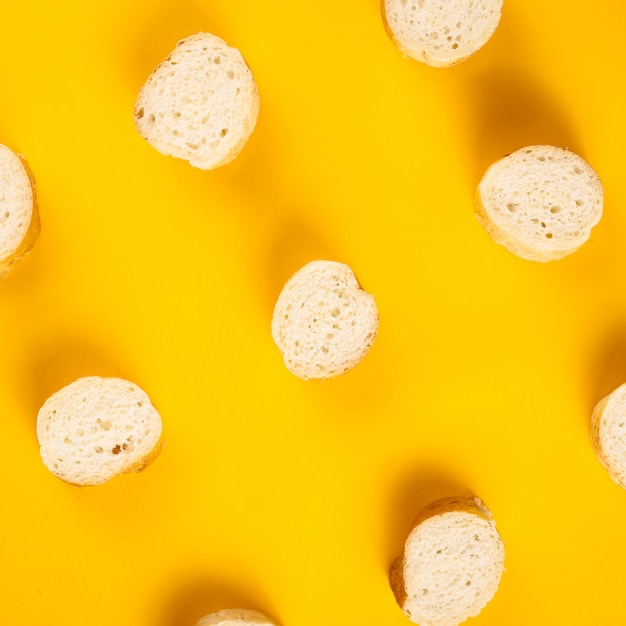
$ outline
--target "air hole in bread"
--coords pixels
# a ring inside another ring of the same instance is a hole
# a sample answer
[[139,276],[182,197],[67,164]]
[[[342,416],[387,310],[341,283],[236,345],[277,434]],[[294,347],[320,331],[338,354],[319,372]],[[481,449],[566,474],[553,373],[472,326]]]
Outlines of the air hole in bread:
[[143,118],[144,114],[144,109],[143,107],[138,110],[136,117],[139,119]]
[[234,79],[235,75],[233,70],[228,70],[227,73],[227,77],[230,79]]
[[220,130],[220,137],[225,137],[227,135],[228,131],[227,127]]
[[70,444],[72,443],[70,438],[69,437],[65,437],[63,441],[64,441],[64,443],[69,445]]
[[456,43],[455,42],[452,46],[452,48],[456,50],[458,48],[458,44]]
[[103,448],[101,446],[97,446],[95,447],[95,451],[97,454],[101,454],[103,452]]
[[118,444],[111,450],[112,454],[116,455],[120,453],[121,451],[121,446]]
[[512,213],[516,213],[519,205],[515,203],[509,203],[506,205],[508,210]]
[[214,64],[218,65],[221,64],[221,60],[220,57],[215,57],[213,60]]
[[339,316],[341,311],[340,311],[339,307],[334,307],[331,311],[331,316],[333,317],[337,317]]
[[153,123],[157,120],[156,119],[154,114],[150,114],[148,117],[148,121],[151,123]]
[[550,212],[553,214],[557,214],[561,212],[561,207],[555,205],[550,208]]

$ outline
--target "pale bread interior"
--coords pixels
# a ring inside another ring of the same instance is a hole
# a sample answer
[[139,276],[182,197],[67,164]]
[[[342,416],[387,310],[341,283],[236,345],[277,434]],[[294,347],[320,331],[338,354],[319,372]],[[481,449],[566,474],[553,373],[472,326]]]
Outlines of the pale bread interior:
[[159,413],[152,405],[147,394],[132,382],[117,378],[85,377],[77,380],[58,391],[48,398],[38,413],[37,424],[37,435],[43,462],[51,472],[66,482],[77,485],[94,485],[104,483],[117,475],[143,469],[159,454],[162,444],[162,423]]
[[435,67],[446,67],[454,65],[472,56],[488,41],[500,22],[503,0],[383,0],[383,18],[388,34],[397,46],[406,56]]
[[277,626],[275,621],[274,621],[266,615],[258,611],[247,609],[225,609],[205,616],[196,623],[196,626]]
[[344,264],[332,261],[318,260],[308,264],[298,271],[288,280],[278,298],[274,309],[271,328],[273,339],[283,355],[285,364],[290,371],[304,380],[329,378],[343,374],[356,366],[366,355],[372,346],[378,330],[378,310],[373,296],[362,289],[350,267]]
[[237,49],[229,46],[220,38],[208,33],[199,33],[180,41],[171,53],[153,72],[140,90],[134,108],[135,123],[140,135],[161,153],[186,160],[195,167],[210,170],[230,162],[239,154],[255,127],[259,110],[258,90],[250,69]]
[[37,209],[34,181],[30,172],[23,158],[4,145],[0,145],[0,276],[6,277],[10,268],[18,262],[32,248],[39,234],[39,219]]

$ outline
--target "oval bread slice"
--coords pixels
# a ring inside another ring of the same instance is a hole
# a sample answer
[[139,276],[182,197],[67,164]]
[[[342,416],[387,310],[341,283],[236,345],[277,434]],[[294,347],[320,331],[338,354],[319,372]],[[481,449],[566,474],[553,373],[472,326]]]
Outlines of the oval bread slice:
[[402,553],[393,563],[390,572],[390,583],[398,604],[409,619],[420,626],[454,626],[479,613],[496,593],[504,568],[504,545],[489,511],[479,499],[470,497],[456,497],[439,500],[429,505],[419,514],[407,539]]
[[205,616],[198,621],[196,626],[277,626],[276,622],[264,614],[258,611],[246,609],[225,609],[215,613]]
[[316,379],[326,379],[346,373],[357,365],[368,353],[375,339],[378,328],[378,311],[374,297],[363,290],[350,267],[336,261],[318,260],[309,263],[294,274],[286,283],[277,300],[273,313],[271,329],[273,339],[283,355],[286,367],[295,375],[305,380]]
[[626,488],[626,384],[623,384],[598,402],[593,411],[590,422],[590,431],[593,450],[598,460],[607,470],[611,478],[622,488]]
[[456,0],[445,2],[438,0],[383,0],[383,21],[388,35],[405,56],[425,63],[434,67],[446,67],[454,65],[471,57],[489,40],[499,24],[503,0]]
[[229,46],[217,36],[207,33],[198,33],[178,42],[174,50],[152,73],[140,90],[134,106],[135,124],[140,135],[161,153],[189,161],[191,165],[204,170],[214,169],[231,161],[239,154],[255,127],[259,110],[259,98],[257,86],[250,70],[239,51]]
[[6,278],[10,269],[22,259],[33,247],[40,233],[40,223],[36,198],[34,178],[23,157],[15,153],[4,145],[0,145],[0,276]]
[[71,484],[80,486],[101,484],[120,474],[140,471],[149,465],[160,453],[163,443],[162,420],[146,393],[133,383],[119,378],[103,378],[94,376],[81,378],[61,389],[48,398],[40,409],[37,419],[37,434],[42,459],[47,468],[59,478]]
[[580,156],[568,150],[548,145],[536,145],[521,149],[499,160],[487,169],[477,188],[475,202],[478,221],[493,239],[521,258],[542,262],[560,259],[574,252],[588,240],[592,229],[601,219],[603,208],[603,188],[597,173]]

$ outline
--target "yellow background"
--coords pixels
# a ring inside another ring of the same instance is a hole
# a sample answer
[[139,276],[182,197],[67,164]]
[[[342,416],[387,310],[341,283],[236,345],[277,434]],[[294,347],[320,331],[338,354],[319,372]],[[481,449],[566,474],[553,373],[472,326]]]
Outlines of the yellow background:
[[[391,626],[407,624],[387,585],[387,572],[419,508],[434,498],[472,491],[490,506],[507,548],[506,568],[497,596],[472,623],[483,626],[624,625],[624,587],[626,496],[596,460],[589,444],[588,419],[595,402],[626,379],[626,179],[624,171],[626,87],[625,11],[623,1],[506,0],[497,33],[475,57],[451,69],[434,69],[402,57],[384,32],[378,1],[206,0],[119,0],[92,3],[0,0],[0,142],[25,155],[37,181],[43,231],[33,253],[0,284],[0,625],[191,626],[204,614],[226,607],[257,607],[287,626]],[[219,170],[204,172],[156,152],[135,132],[133,103],[140,85],[180,39],[204,29],[238,47],[253,70],[262,98],[257,128],[237,160]],[[597,170],[605,186],[605,215],[581,250],[561,261],[542,265],[517,258],[490,240],[473,215],[473,190],[489,162],[532,143],[551,143],[575,150]],[[80,375],[117,375],[134,381],[148,393],[165,421],[166,447],[150,469],[94,488],[72,488],[50,474],[40,460],[34,427],[38,408],[49,394]],[[368,357],[348,375],[324,383],[300,381],[286,370],[269,332],[273,304],[286,278],[315,257],[348,262],[380,308],[380,333]]]

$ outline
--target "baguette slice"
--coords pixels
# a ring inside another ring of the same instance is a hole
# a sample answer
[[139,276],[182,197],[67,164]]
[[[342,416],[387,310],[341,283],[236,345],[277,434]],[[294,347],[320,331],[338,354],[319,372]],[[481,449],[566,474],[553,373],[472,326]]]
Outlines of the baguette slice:
[[408,618],[421,626],[454,626],[479,613],[496,593],[504,568],[504,544],[496,529],[491,513],[477,497],[452,497],[433,502],[420,512],[405,543],[403,552],[393,563],[390,572],[390,583],[397,602]]
[[334,261],[318,260],[309,263],[298,271],[288,280],[278,298],[273,313],[271,328],[272,336],[278,348],[283,354],[285,365],[292,373],[304,380],[317,379],[326,379],[343,374],[355,367],[368,353],[375,339],[378,328],[378,310],[373,296],[362,289],[350,267]]
[[35,190],[35,182],[31,172],[22,156],[13,152],[6,146],[0,144],[0,276],[6,278],[11,268],[19,262],[33,247],[40,233],[40,223]]
[[493,239],[521,258],[541,262],[560,259],[574,252],[588,240],[592,229],[601,219],[603,208],[603,186],[595,171],[579,156],[568,150],[548,145],[536,145],[521,149],[499,160],[487,169],[477,188],[475,202],[478,221]]
[[383,0],[382,9],[384,26],[390,38],[405,56],[423,62],[432,67],[448,67],[464,61],[476,53],[490,38],[498,26],[501,16],[503,0],[454,0],[446,2],[439,0]]
[[196,626],[277,626],[276,622],[264,614],[258,611],[246,609],[225,609],[205,616],[196,623]]
[[626,383],[617,388],[597,403],[592,413],[590,424],[590,431],[593,450],[598,460],[607,470],[614,482],[626,489]]
[[239,154],[255,127],[260,106],[257,86],[250,70],[239,51],[229,46],[217,36],[207,33],[199,33],[179,41],[173,51],[152,73],[140,90],[135,103],[134,112],[135,125],[140,135],[161,153],[189,161],[191,165],[204,170],[214,169],[231,161]]
[[164,443],[161,418],[146,393],[133,383],[119,378],[104,378],[92,376],[80,378],[50,396],[39,411],[37,419],[37,434],[42,459],[47,468],[59,478],[73,485],[81,486],[101,484],[120,474],[141,471],[157,457]]

